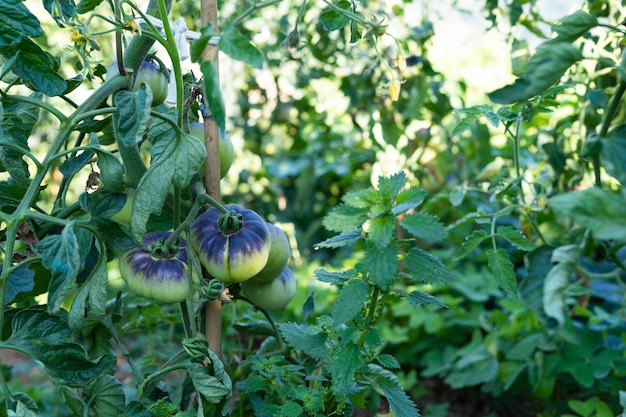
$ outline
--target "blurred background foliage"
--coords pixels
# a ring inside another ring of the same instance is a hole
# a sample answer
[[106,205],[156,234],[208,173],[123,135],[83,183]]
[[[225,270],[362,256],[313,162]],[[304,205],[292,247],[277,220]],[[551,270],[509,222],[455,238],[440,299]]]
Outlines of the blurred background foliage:
[[[285,227],[293,242],[299,294],[280,319],[299,317],[308,293],[316,291],[317,311],[323,311],[335,295],[324,285],[313,281],[313,270],[323,264],[342,268],[351,266],[358,254],[337,250],[315,250],[315,244],[331,236],[322,226],[322,218],[349,191],[369,186],[378,175],[405,170],[411,182],[431,192],[427,207],[449,225],[474,212],[492,213],[510,204],[520,192],[506,187],[512,176],[513,143],[501,123],[496,127],[483,117],[459,135],[451,134],[462,119],[459,109],[489,103],[486,93],[511,82],[539,43],[551,37],[550,25],[581,7],[615,25],[624,21],[624,7],[616,0],[546,1],[528,0],[494,1],[361,1],[357,7],[365,19],[383,23],[386,33],[373,39],[352,42],[349,27],[329,32],[318,19],[326,4],[322,1],[299,2],[288,0],[255,11],[240,22],[240,28],[266,56],[266,66],[257,70],[221,57],[220,72],[227,113],[227,129],[236,147],[235,164],[223,182],[223,201],[246,205]],[[529,254],[505,245],[515,267],[522,296],[519,300],[508,299],[493,281],[484,253],[479,249],[460,262],[451,260],[468,235],[483,225],[467,222],[451,227],[448,241],[424,248],[442,257],[458,276],[457,283],[428,290],[449,305],[448,310],[432,304],[416,310],[407,303],[388,300],[383,336],[401,364],[400,379],[425,416],[613,416],[625,408],[626,373],[623,283],[603,280],[577,280],[565,295],[571,311],[563,327],[556,327],[542,311],[540,285],[550,268],[553,249],[578,240],[568,224],[544,206],[549,196],[590,185],[590,162],[582,155],[586,134],[600,124],[605,92],[614,87],[622,34],[605,32],[588,35],[579,45],[589,59],[571,68],[564,83],[567,88],[543,95],[524,125],[520,138],[522,174],[533,185],[527,207],[513,210],[497,222],[520,229],[532,239],[545,238],[542,248]],[[236,329],[260,317],[260,313],[235,306],[225,311],[225,351],[244,351],[256,345],[254,340],[243,339]],[[140,329],[160,327],[167,337],[172,337],[171,316],[153,311],[149,305],[130,305],[140,313],[127,323],[126,338]],[[47,25],[46,36],[36,39],[67,57],[73,28],[58,27],[42,9],[35,14]],[[591,272],[611,272],[617,265],[596,241],[583,259]],[[91,66],[108,65],[112,50],[111,34],[92,37]],[[175,3],[172,15],[183,17],[191,30],[199,30],[199,3],[183,0]],[[245,7],[238,2],[220,2],[220,22],[237,18]],[[75,54],[60,70],[68,78],[83,71],[84,62]],[[47,137],[45,119],[32,139],[45,149]],[[102,81],[96,76],[73,94],[78,98],[83,88],[97,87]],[[160,352],[149,342],[150,352],[143,357],[148,365]],[[398,100],[390,98],[390,85],[401,81]],[[90,34],[99,31],[101,22],[89,22]],[[27,0],[27,7],[41,8],[37,1]],[[111,11],[105,3],[98,9],[105,15]],[[405,58],[411,66],[397,66]],[[146,345],[136,344],[138,355]]]

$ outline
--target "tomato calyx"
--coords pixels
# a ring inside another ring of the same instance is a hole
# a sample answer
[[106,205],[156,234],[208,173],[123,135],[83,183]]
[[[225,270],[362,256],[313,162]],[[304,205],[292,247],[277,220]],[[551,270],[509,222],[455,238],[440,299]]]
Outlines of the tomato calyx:
[[160,239],[152,245],[150,249],[151,254],[153,258],[158,259],[170,259],[178,253],[180,248],[177,242],[167,246],[166,239],[162,238],[158,238]]
[[221,214],[218,220],[218,228],[223,234],[227,236],[235,234],[240,231],[243,227],[243,218],[242,214],[237,212],[233,210],[230,210],[222,214]]

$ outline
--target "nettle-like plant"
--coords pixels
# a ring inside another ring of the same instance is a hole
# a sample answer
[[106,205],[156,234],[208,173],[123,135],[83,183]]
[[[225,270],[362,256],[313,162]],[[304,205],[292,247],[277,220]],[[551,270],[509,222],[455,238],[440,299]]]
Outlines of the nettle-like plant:
[[[77,76],[66,80],[61,74],[71,59],[65,54],[60,60],[33,40],[44,35],[40,21],[22,1],[0,0],[2,71],[0,97],[0,216],[2,245],[0,283],[0,348],[19,351],[37,361],[61,395],[59,414],[108,416],[173,415],[229,416],[233,395],[232,370],[259,415],[341,415],[379,392],[399,416],[419,415],[392,372],[399,365],[392,357],[379,354],[382,342],[375,328],[382,308],[399,296],[406,296],[415,304],[439,302],[411,285],[448,280],[450,274],[437,259],[417,247],[414,238],[404,237],[405,232],[431,241],[445,237],[445,229],[432,216],[413,212],[427,196],[420,188],[407,188],[404,174],[381,179],[378,188],[351,193],[325,223],[329,230],[343,232],[319,246],[365,245],[364,259],[352,270],[339,273],[319,271],[319,279],[335,284],[340,290],[332,315],[320,317],[315,325],[290,323],[276,326],[266,310],[280,309],[295,295],[294,277],[288,266],[288,239],[258,214],[238,206],[220,204],[220,179],[233,156],[219,154],[229,144],[223,136],[227,113],[220,91],[217,50],[256,68],[263,65],[263,55],[238,27],[246,17],[277,2],[256,3],[217,28],[215,2],[202,2],[203,29],[193,34],[188,56],[200,67],[201,80],[184,73],[180,63],[187,46],[181,26],[171,23],[169,0],[153,0],[145,12],[130,1],[55,1],[42,4],[61,29],[70,29]],[[274,356],[255,353],[240,364],[222,349],[222,306],[234,298],[251,302],[265,314],[275,339],[285,339],[291,351],[279,342],[281,357],[297,363],[285,365]],[[365,19],[352,2],[328,3],[318,17],[328,32],[349,28],[351,43],[365,38],[374,43],[385,32],[381,21]],[[140,361],[127,345],[131,327],[152,330],[160,322],[184,325],[159,356]],[[40,398],[11,385],[9,372],[0,372],[0,415],[31,416],[48,411]],[[114,32],[116,62],[107,67],[93,64],[101,34]],[[110,270],[118,270],[130,290],[117,291],[109,286]],[[121,359],[120,351],[133,376],[123,383],[115,374]],[[48,133],[36,147],[28,140],[45,129]],[[296,47],[297,29],[288,34],[287,45]],[[203,120],[204,135],[194,133],[194,122]],[[151,52],[156,43],[167,57],[163,59]],[[172,315],[171,302],[180,304],[180,312]],[[391,93],[396,95],[400,83],[395,79]],[[109,17],[96,11],[109,6]],[[241,373],[251,372],[256,376],[241,378]],[[162,62],[171,62],[171,72]]]
[[323,219],[325,227],[340,234],[320,243],[319,248],[353,248],[359,255],[354,267],[339,271],[319,269],[314,272],[318,280],[330,284],[339,290],[330,314],[318,315],[311,324],[307,319],[312,311],[312,298],[305,308],[304,321],[279,324],[280,333],[290,348],[291,352],[252,360],[252,375],[239,384],[244,394],[249,395],[257,416],[289,416],[302,415],[323,416],[340,415],[356,407],[376,410],[377,403],[370,400],[373,391],[386,398],[394,415],[410,417],[419,415],[415,405],[405,393],[393,371],[401,367],[394,357],[380,352],[384,342],[380,335],[381,318],[386,308],[401,298],[406,298],[416,307],[429,303],[445,307],[443,302],[423,291],[427,285],[451,282],[455,277],[437,257],[421,249],[418,244],[423,241],[436,242],[446,238],[446,229],[433,214],[417,211],[428,195],[421,187],[406,187],[407,180],[403,171],[389,177],[379,177],[378,186],[351,192],[344,196],[343,202]]

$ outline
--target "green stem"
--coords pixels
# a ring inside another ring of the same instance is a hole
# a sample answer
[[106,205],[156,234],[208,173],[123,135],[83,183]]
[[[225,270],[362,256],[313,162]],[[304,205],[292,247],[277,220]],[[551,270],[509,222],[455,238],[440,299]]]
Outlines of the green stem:
[[50,104],[29,96],[22,96],[12,95],[6,94],[0,90],[0,94],[3,98],[3,100],[11,101],[15,101],[22,102],[34,105],[43,109],[49,112],[57,118],[61,123],[66,122],[67,119],[65,115],[55,107]]
[[[234,19],[232,20],[231,25],[233,27],[238,25],[248,16],[257,10],[270,6],[281,3],[281,0],[268,0],[266,1],[257,3],[253,2],[251,6]],[[306,4],[306,1],[303,1],[303,5]]]
[[201,182],[199,182],[194,185],[194,190],[198,196],[199,200],[201,204],[208,204],[217,209],[223,214],[225,214],[229,211],[225,207],[216,200],[207,194]]
[[[380,287],[374,286],[370,300],[367,317],[368,321],[367,325],[370,327],[374,319],[378,301],[378,299],[380,292]],[[365,342],[365,339],[367,332],[363,331],[359,338],[359,346],[363,346]]]
[[[609,105],[604,114],[603,117],[599,133],[600,139],[606,139],[607,137],[608,131],[616,113],[621,103],[623,95],[626,91],[626,81],[619,81],[619,82],[610,100]],[[599,154],[592,155],[592,162],[595,180],[595,184],[598,188],[602,186],[601,175],[601,163]]]

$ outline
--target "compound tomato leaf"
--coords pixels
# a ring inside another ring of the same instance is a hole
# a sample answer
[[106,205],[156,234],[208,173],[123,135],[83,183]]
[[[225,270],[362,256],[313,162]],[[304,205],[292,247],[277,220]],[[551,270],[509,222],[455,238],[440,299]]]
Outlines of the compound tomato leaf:
[[225,129],[225,107],[221,93],[218,74],[215,62],[212,60],[210,61],[206,61],[201,64],[201,70],[204,80],[204,92],[214,119],[220,129]]
[[65,226],[61,233],[56,235],[50,235],[41,240],[34,248],[35,253],[41,256],[43,265],[50,271],[52,277],[50,283],[48,301],[48,310],[53,314],[59,311],[66,295],[74,288],[76,284],[75,280],[81,266],[80,250],[77,238],[74,232],[74,222],[71,222]]
[[0,342],[0,347],[17,350],[42,363],[46,369],[46,373],[57,382],[75,387],[83,387],[93,379],[107,370],[112,370],[113,356],[105,355],[94,361],[89,360],[83,346],[73,341],[72,332],[67,322],[57,316],[50,314],[43,309],[22,309],[13,316],[11,323],[12,334],[6,341]]
[[513,298],[517,298],[517,282],[514,270],[514,266],[507,253],[504,249],[497,249],[496,251],[492,250],[487,250],[488,260],[488,266],[492,273],[499,287],[505,291],[507,295]]

